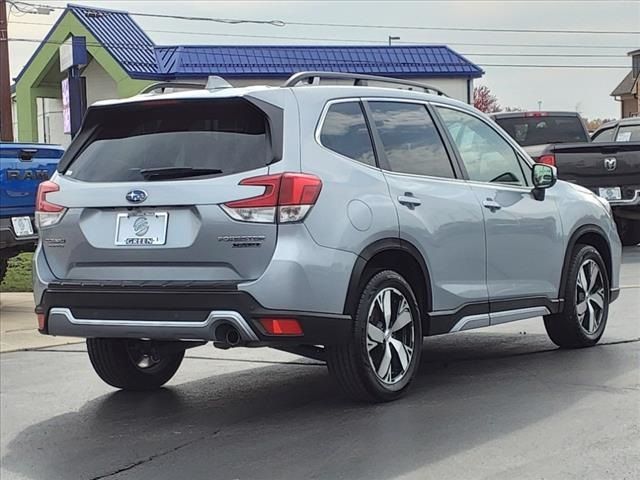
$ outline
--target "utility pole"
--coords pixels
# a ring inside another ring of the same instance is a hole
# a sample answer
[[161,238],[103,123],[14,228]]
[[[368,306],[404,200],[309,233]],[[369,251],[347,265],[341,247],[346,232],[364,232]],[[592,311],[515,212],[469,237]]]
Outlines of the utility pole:
[[12,117],[12,112],[10,82],[9,58],[8,47],[8,28],[7,5],[6,0],[0,0],[0,141],[7,142],[13,142]]
[[400,37],[398,36],[388,36],[388,45],[390,46],[392,45],[392,41],[396,40],[400,40]]

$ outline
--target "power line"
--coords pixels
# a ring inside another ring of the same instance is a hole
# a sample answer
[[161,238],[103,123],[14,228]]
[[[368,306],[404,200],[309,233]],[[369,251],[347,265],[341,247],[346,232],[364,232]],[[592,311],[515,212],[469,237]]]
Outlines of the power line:
[[366,28],[387,29],[412,30],[458,31],[502,33],[544,33],[567,34],[596,34],[635,35],[640,34],[640,31],[616,31],[594,30],[564,30],[542,29],[483,28],[471,27],[433,27],[413,26],[391,25],[372,25],[352,24],[330,23],[296,22],[283,22],[287,25],[308,26],[343,27],[344,28]]
[[[389,29],[396,30],[454,31],[494,33],[530,33],[577,34],[613,35],[639,35],[640,31],[581,30],[537,29],[495,28],[465,27],[437,27],[394,25],[372,25],[340,23],[300,22],[276,20],[262,20],[230,19],[210,17],[173,15],[152,13],[134,12],[126,12],[132,16],[192,21],[202,21],[231,24],[242,24],[247,23],[268,25],[282,27],[290,25],[310,27],[355,28]],[[12,0],[8,0],[9,4],[16,8],[21,12],[25,12],[24,7],[43,8],[58,10],[66,10],[66,7],[61,7],[35,3]],[[90,6],[87,10],[91,10]]]
[[[551,65],[529,64],[480,64],[484,67],[511,67],[534,68],[574,68],[615,69],[628,69],[628,66],[602,65]],[[131,48],[133,47],[140,48],[140,44],[108,43],[87,42],[86,45],[98,48],[105,48],[109,47],[114,48]],[[64,42],[48,41],[41,41],[36,39],[18,38],[9,38],[8,41],[13,42],[23,42],[40,43],[58,45],[62,45]],[[352,65],[369,65],[369,62],[362,62],[349,60],[345,62],[345,64]],[[291,57],[292,60],[300,60],[294,57]],[[475,54],[467,54],[471,55]]]
[[[188,35],[195,35],[219,37],[248,38],[252,38],[282,40],[299,40],[314,41],[345,42],[387,44],[386,40],[346,38],[332,38],[289,36],[258,35],[244,34],[233,34],[202,32],[195,32],[168,30],[149,30],[145,29],[145,32],[152,33],[162,33]],[[624,46],[616,46],[561,44],[524,44],[502,43],[483,43],[443,42],[449,45],[458,46],[501,47],[528,48],[578,48],[601,49],[612,49],[631,50],[636,47]],[[35,22],[13,21],[9,23],[32,25],[39,25],[51,27],[53,24]],[[433,43],[431,42],[403,41],[397,45],[423,45]]]

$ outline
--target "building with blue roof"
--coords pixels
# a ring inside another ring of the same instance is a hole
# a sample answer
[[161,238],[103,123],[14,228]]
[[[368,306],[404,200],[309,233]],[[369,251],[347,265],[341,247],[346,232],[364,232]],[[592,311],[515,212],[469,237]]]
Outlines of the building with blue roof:
[[63,126],[62,82],[69,75],[60,69],[60,46],[74,37],[85,39],[87,61],[78,71],[86,85],[86,104],[110,98],[123,98],[134,95],[150,84],[161,81],[184,81],[204,83],[209,75],[221,76],[236,87],[257,84],[278,85],[291,75],[300,71],[329,71],[372,74],[422,81],[442,90],[450,96],[468,102],[472,100],[473,80],[484,75],[482,69],[445,45],[378,46],[242,45],[157,45],[127,12],[70,4],[52,27],[41,44],[16,78],[15,91],[15,106],[18,137],[20,141],[39,141],[68,144],[70,137]]

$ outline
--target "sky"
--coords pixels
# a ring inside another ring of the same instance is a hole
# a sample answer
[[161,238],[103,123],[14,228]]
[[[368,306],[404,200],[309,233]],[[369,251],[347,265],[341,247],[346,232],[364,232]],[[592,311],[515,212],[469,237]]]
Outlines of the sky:
[[[576,110],[588,118],[614,118],[620,115],[620,106],[609,94],[630,70],[631,59],[626,52],[640,48],[640,34],[564,33],[525,32],[521,30],[579,30],[625,32],[640,32],[640,0],[578,0],[428,1],[266,0],[262,1],[114,0],[73,0],[78,4],[146,13],[294,22],[356,24],[364,27],[229,24],[133,16],[157,44],[263,44],[330,45],[385,44],[390,36],[401,37],[393,44],[446,44],[483,68],[486,73],[475,85],[487,85],[497,97],[501,106],[535,110]],[[9,38],[42,39],[61,12],[56,11],[49,15],[9,15]],[[11,76],[15,77],[30,58],[38,43],[9,42]],[[509,29],[515,32],[478,32],[447,30],[418,30],[405,27],[431,27]],[[48,0],[26,0],[35,3],[65,7],[67,2]],[[502,66],[514,64],[543,65],[537,68]],[[568,65],[588,65],[590,68],[563,68]],[[252,36],[292,37],[296,39],[250,37]],[[45,25],[28,25],[16,22],[37,22]],[[598,66],[616,66],[621,68],[595,68]]]

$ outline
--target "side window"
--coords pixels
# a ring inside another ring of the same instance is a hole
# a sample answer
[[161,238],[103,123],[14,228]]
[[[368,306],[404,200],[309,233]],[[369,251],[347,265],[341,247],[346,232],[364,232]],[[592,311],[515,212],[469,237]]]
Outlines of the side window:
[[516,153],[509,143],[504,139],[492,128],[480,119],[466,113],[442,107],[437,108],[456,145],[468,173],[469,179],[474,181],[502,183],[514,185],[526,185],[524,175]]
[[320,141],[323,146],[349,158],[372,166],[376,165],[371,139],[360,103],[354,101],[334,104],[330,106],[325,118],[320,135]]
[[425,105],[409,103],[371,101],[369,104],[376,128],[380,136],[389,165],[391,171],[396,172],[450,178],[455,176],[451,163],[439,134]]
[[602,130],[595,135],[592,139],[593,142],[613,142],[614,140],[614,133],[615,129],[614,127],[603,130]]
[[617,133],[615,141],[619,142],[640,141],[640,125],[624,125],[619,127],[618,133]]

